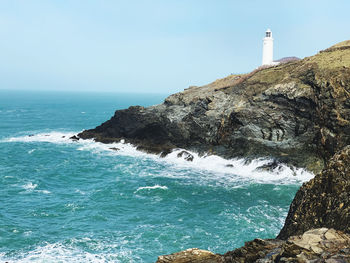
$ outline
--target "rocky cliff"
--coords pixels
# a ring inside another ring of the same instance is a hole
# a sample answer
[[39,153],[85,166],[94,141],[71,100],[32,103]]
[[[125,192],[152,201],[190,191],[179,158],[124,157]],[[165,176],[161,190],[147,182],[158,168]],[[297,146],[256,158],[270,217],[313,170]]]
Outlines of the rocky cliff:
[[166,154],[176,147],[184,148],[202,153],[213,153],[227,158],[238,157],[252,158],[265,156],[301,167],[305,167],[317,173],[324,167],[325,160],[329,159],[335,152],[350,143],[350,41],[345,41],[325,50],[314,56],[268,68],[260,68],[248,74],[232,75],[201,87],[192,87],[182,92],[172,95],[165,99],[164,103],[146,108],[137,105],[124,110],[118,110],[112,118],[94,129],[84,131],[77,136],[84,139],[93,138],[97,141],[108,143],[123,139],[136,145],[141,149],[149,152]]
[[285,224],[277,238],[285,239],[292,235],[300,234],[309,229],[314,228],[323,227],[334,228],[350,234],[350,146],[348,146],[336,154],[329,162],[327,166],[323,171],[301,187],[297,193],[291,205]]
[[202,87],[191,87],[183,92],[172,95],[165,99],[164,103],[146,108],[137,106],[117,111],[112,118],[94,129],[84,131],[77,136],[83,139],[93,138],[97,141],[108,143],[123,140],[137,145],[140,150],[166,155],[174,148],[184,148],[202,153],[210,153],[229,158],[236,157],[252,158],[265,156],[311,170],[316,173],[323,171],[309,182],[304,184],[297,193],[292,203],[284,226],[277,239],[251,241],[241,248],[228,252],[224,255],[217,255],[207,251],[192,249],[170,255],[159,257],[158,262],[344,262],[350,262],[350,145],[350,117],[350,41],[345,41],[320,52],[317,55],[267,68],[260,68],[248,74],[232,75]]

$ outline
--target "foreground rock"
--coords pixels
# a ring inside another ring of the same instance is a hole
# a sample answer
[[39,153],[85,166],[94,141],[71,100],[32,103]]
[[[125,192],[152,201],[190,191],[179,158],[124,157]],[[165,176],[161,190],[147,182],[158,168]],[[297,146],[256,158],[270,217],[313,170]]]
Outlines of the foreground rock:
[[292,235],[300,234],[307,230],[312,228],[323,227],[334,228],[350,234],[350,146],[347,146],[341,151],[334,155],[325,169],[313,179],[303,185],[297,193],[292,203],[283,228],[277,238],[285,239]]
[[248,74],[230,76],[202,87],[192,87],[182,92],[169,96],[164,103],[146,108],[137,105],[124,110],[118,110],[110,120],[95,128],[78,134],[81,139],[93,138],[97,141],[108,143],[117,142],[123,139],[138,146],[140,150],[167,155],[173,148],[183,148],[201,153],[208,152],[228,158],[237,157],[252,158],[266,156],[317,172],[321,171],[325,161],[350,142],[350,41],[345,41],[311,57],[282,64],[278,66],[256,70]]
[[288,240],[284,241],[276,239],[268,239],[266,240],[258,239],[248,242],[242,247],[232,251],[228,252],[224,255],[214,254],[209,251],[195,249],[191,249],[165,256],[159,256],[157,263],[217,263],[222,262],[229,263],[272,262],[327,262],[331,263],[340,262],[350,262],[350,235],[344,233],[333,229],[320,228],[305,232],[303,235],[295,236],[290,237]]
[[189,262],[198,263],[219,263],[224,262],[221,256],[206,250],[202,250],[195,248],[191,248],[193,249],[187,249],[187,250],[172,254],[168,255],[160,256],[158,258],[157,263],[185,263]]

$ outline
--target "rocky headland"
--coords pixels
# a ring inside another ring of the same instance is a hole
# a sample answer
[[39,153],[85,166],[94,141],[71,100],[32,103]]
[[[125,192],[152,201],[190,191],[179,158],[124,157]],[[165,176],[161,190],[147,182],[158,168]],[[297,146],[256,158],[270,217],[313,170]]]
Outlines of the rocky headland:
[[224,255],[217,255],[207,251],[193,249],[166,256],[159,257],[158,262],[349,262],[350,218],[350,146],[350,104],[350,41],[344,41],[312,56],[299,60],[290,60],[277,66],[257,69],[248,74],[232,75],[201,87],[191,87],[182,92],[174,94],[165,99],[164,103],[146,108],[138,106],[116,111],[112,118],[94,129],[83,131],[75,139],[92,139],[105,143],[124,141],[134,144],[141,150],[165,156],[176,148],[182,148],[202,153],[219,155],[226,158],[243,157],[247,159],[266,157],[298,167],[303,167],[317,174],[314,179],[304,184],[297,193],[292,203],[284,226],[277,238],[269,240],[256,240],[246,243],[244,247],[228,252]]

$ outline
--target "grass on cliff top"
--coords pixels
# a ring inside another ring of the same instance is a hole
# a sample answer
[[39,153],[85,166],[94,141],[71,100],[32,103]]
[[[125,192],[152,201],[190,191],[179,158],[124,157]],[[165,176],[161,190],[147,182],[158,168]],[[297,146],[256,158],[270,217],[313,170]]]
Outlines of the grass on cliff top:
[[346,40],[346,41],[341,42],[334,45],[329,48],[330,49],[336,48],[347,47],[347,46],[350,47],[350,40]]
[[[247,85],[254,85],[259,84],[263,86],[279,83],[295,81],[301,81],[297,79],[300,75],[305,73],[305,68],[312,68],[316,70],[335,70],[339,68],[350,68],[350,39],[336,44],[325,50],[313,56],[307,57],[298,61],[293,61],[270,67],[260,67],[249,73],[243,74],[233,74],[221,79],[218,79],[207,85],[200,87],[194,87],[197,89],[207,88],[209,90],[224,90],[230,88],[239,87],[240,84]],[[193,92],[189,90],[184,92]]]
[[301,60],[278,65],[273,67],[265,68],[258,69],[253,71],[247,79],[247,85],[256,84],[269,84],[285,82],[296,81],[298,74],[305,74],[303,68],[313,68],[316,70],[329,70],[333,71],[340,68],[350,68],[350,39],[337,44],[328,49],[310,57],[307,57]]
[[345,49],[336,49],[332,51],[326,52],[322,52],[312,57],[311,57],[304,59],[308,62],[313,63],[317,63],[318,67],[321,69],[328,69],[333,70],[337,68],[346,67],[346,68],[350,67],[350,45],[349,48]]

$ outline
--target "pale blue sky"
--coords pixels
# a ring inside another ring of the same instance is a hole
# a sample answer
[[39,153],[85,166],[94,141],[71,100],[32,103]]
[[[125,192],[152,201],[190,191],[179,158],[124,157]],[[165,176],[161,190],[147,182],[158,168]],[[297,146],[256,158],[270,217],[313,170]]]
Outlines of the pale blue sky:
[[98,0],[29,0],[0,0],[0,89],[84,90],[89,91],[148,92],[171,93],[182,90],[190,85],[202,85],[232,73],[248,72],[260,65],[264,32],[268,27],[272,30],[275,41],[275,59],[287,56],[309,56],[340,41],[350,39],[350,0],[323,0],[272,0],[268,1],[258,0],[227,1],[223,0],[152,0],[147,1],[137,0],[114,1]]

